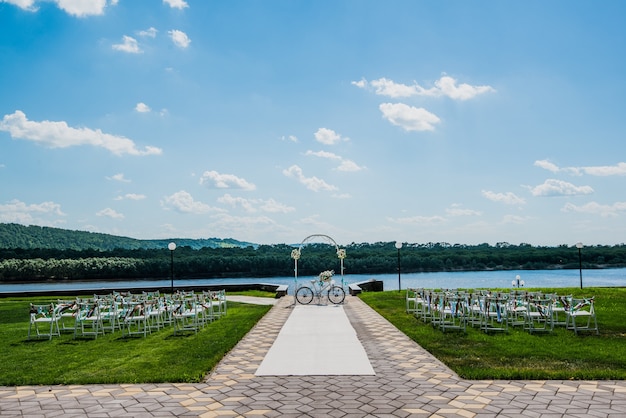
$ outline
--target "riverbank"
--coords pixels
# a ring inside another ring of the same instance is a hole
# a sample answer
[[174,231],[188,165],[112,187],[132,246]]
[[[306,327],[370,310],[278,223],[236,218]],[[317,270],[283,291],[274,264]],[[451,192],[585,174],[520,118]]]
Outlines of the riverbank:
[[[581,287],[581,272],[582,274],[582,287],[626,287],[626,268],[619,269],[584,270],[528,270],[494,271],[420,273],[369,275],[356,275],[334,276],[337,283],[346,285],[371,280],[382,281],[384,290],[393,290],[419,287],[456,289],[501,288],[512,287],[512,283],[519,276],[525,287],[546,288]],[[170,292],[172,285],[171,279],[119,281],[71,281],[18,284],[0,284],[0,293],[59,291],[69,294],[78,291],[85,291],[89,294],[97,293],[113,288],[118,291],[129,291],[129,289],[165,289]],[[222,279],[200,278],[183,280],[175,279],[173,284],[176,289],[191,286],[206,288],[214,286],[223,288],[227,285],[267,284],[278,285],[287,285],[291,294],[294,288],[307,283],[313,276],[303,276],[296,279],[292,276],[280,276],[276,277],[252,277],[237,279]]]

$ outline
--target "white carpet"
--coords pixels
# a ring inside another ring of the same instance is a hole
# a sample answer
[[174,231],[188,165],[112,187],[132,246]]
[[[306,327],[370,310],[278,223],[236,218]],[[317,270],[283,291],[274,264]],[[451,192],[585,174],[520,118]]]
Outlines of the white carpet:
[[341,305],[296,305],[255,374],[259,376],[268,375],[276,376],[293,375],[374,375],[375,373],[363,348]]

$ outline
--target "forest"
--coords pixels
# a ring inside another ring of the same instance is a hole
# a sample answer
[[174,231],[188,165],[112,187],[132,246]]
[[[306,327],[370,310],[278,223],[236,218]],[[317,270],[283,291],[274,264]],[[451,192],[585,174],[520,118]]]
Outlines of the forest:
[[[125,238],[110,236],[99,237],[106,246],[86,248],[76,245],[69,248],[67,243],[77,239],[68,237],[77,231],[58,230],[54,233],[66,236],[60,242],[39,237],[33,240],[38,244],[16,246],[0,240],[0,282],[14,282],[60,280],[87,280],[169,278],[172,258],[176,279],[292,276],[294,272],[294,261],[291,257],[292,250],[298,248],[298,244],[257,245],[230,240],[227,245],[201,246],[191,240],[178,240],[179,246],[171,253],[167,248],[167,240],[163,240],[160,246],[135,244],[129,248],[123,246]],[[353,243],[345,246],[344,273],[349,274],[383,274],[397,272],[399,257],[402,272],[472,271],[495,270],[577,269],[581,266],[586,269],[626,267],[626,245],[603,246],[599,245],[582,247],[580,253],[574,245],[562,245],[554,247],[536,246],[523,243],[517,245],[506,243],[470,245],[442,243],[404,243],[401,250],[397,250],[393,242]],[[334,246],[323,243],[311,243],[302,247],[301,257],[298,261],[298,272],[300,276],[315,275],[324,270],[334,269],[339,274],[341,266]]]

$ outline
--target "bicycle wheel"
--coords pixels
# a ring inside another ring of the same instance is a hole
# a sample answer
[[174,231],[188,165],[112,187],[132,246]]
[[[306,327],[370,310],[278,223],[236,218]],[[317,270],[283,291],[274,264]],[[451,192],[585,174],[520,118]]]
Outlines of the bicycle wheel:
[[302,287],[297,290],[296,295],[296,300],[301,304],[310,304],[314,297],[313,291],[310,288],[306,287]]
[[328,294],[328,299],[331,303],[335,304],[339,304],[343,302],[345,298],[345,292],[343,288],[338,286],[333,286],[329,289]]

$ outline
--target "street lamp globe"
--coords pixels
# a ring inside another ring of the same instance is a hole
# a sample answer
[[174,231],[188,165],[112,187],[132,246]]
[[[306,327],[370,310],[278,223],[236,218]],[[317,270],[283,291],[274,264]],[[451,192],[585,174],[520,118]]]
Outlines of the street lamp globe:
[[170,269],[171,289],[171,293],[173,296],[174,292],[174,261],[173,256],[174,250],[177,248],[176,243],[172,242],[171,241],[168,245],[168,249],[170,250]]
[[398,267],[397,265],[398,275],[398,291],[402,290],[401,289],[401,269],[400,254],[400,250],[402,247],[402,242],[398,241],[395,242],[395,247],[397,250],[397,259]]

